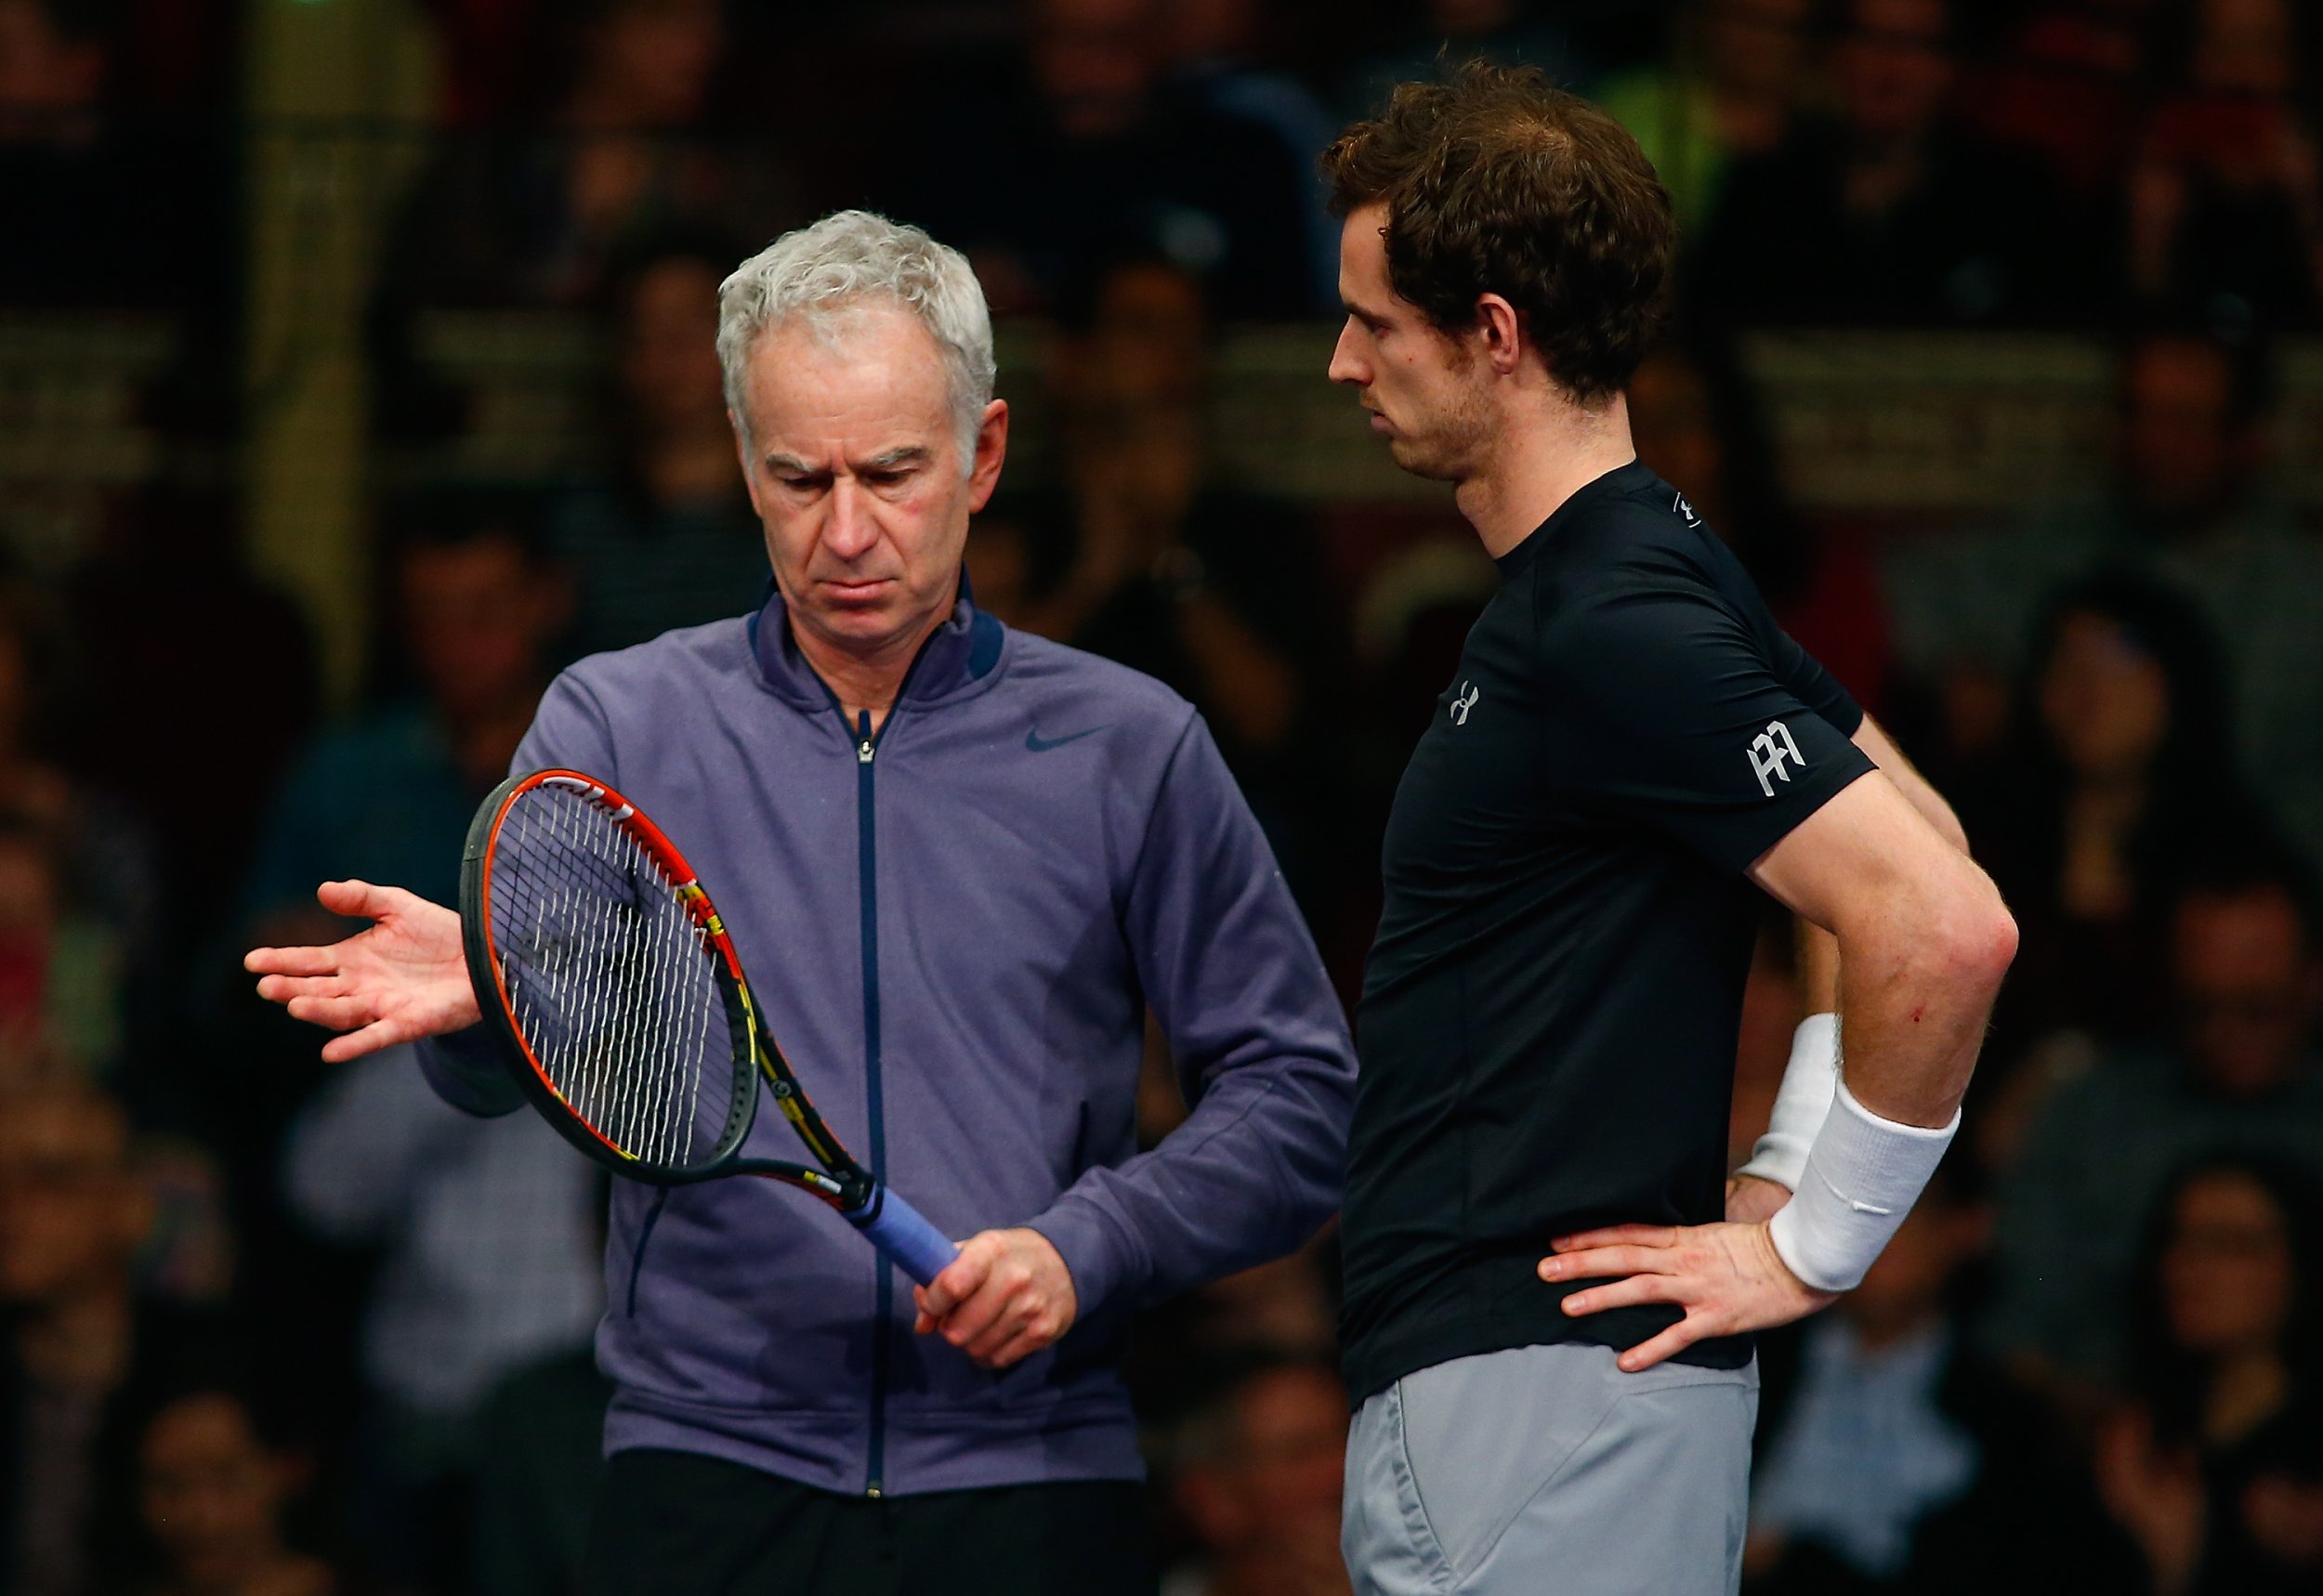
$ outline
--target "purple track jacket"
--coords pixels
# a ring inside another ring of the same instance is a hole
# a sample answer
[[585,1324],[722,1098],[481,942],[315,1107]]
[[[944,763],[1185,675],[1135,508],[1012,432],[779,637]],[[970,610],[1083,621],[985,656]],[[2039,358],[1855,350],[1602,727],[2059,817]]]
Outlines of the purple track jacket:
[[[1192,707],[1148,676],[1004,626],[964,597],[915,661],[880,733],[854,725],[796,650],[779,595],[759,612],[580,661],[555,680],[514,765],[567,765],[605,780],[638,805],[683,850],[722,913],[769,1026],[823,1116],[854,1154],[952,1237],[1027,1223],[1053,1241],[1073,1275],[1080,1316],[1060,1342],[999,1374],[938,1339],[912,1335],[909,1283],[831,1210],[792,1187],[743,1177],[668,1189],[613,1183],[598,1362],[615,1384],[605,1445],[706,1453],[833,1491],[878,1495],[1141,1475],[1132,1412],[1115,1367],[1129,1309],[1293,1249],[1337,1208],[1356,1062],[1341,1010],[1262,833]],[[437,1092],[471,1113],[506,1113],[523,1103],[478,1027],[419,1050]],[[1165,1033],[1194,1110],[1159,1148],[1137,1152],[1134,1111],[1148,1004]],[[762,1110],[745,1149],[750,1156],[802,1157],[781,1117]]]

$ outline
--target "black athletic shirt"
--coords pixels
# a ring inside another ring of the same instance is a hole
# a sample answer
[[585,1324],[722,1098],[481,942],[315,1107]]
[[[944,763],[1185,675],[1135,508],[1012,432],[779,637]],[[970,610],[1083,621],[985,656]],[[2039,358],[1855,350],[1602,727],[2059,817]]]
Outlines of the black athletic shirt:
[[[1704,1223],[1721,1219],[1732,1072],[1752,934],[1751,864],[1871,764],[1849,740],[1863,714],[1844,690],[1778,627],[1741,566],[1673,488],[1634,462],[1586,485],[1500,562],[1503,583],[1468,635],[1459,669],[1400,780],[1384,845],[1385,908],[1358,1014],[1359,1075],[1344,1213],[1345,1367],[1357,1401],[1415,1370],[1461,1356],[1561,1340],[1631,1347],[1677,1319],[1677,1309],[1649,1305],[1569,1319],[1534,1269],[1555,1236],[1608,1223]],[[1683,1361],[1738,1367],[1752,1352],[1748,1337],[1696,1343]]]

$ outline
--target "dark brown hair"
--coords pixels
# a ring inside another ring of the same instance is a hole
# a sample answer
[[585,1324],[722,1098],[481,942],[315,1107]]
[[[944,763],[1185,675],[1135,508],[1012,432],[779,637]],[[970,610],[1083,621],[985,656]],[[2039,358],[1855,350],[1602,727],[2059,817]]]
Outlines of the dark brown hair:
[[1491,292],[1510,300],[1556,380],[1581,402],[1602,399],[1625,387],[1658,331],[1677,237],[1669,197],[1634,139],[1612,119],[1580,98],[1555,88],[1539,70],[1474,62],[1442,81],[1398,85],[1382,114],[1349,127],[1321,157],[1336,216],[1384,202],[1387,267],[1392,287],[1439,328],[1451,333],[1474,325],[1477,296]]

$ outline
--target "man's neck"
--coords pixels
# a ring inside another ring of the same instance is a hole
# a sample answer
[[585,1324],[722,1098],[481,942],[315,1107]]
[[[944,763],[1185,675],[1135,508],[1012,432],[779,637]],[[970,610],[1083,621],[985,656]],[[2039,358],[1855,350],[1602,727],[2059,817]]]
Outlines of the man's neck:
[[1456,485],[1454,502],[1478,534],[1488,554],[1496,559],[1511,551],[1585,485],[1635,459],[1625,399],[1618,395],[1599,408],[1586,408],[1559,400],[1544,414],[1536,413],[1505,427],[1488,466]]
[[790,630],[803,658],[838,700],[851,728],[868,713],[874,734],[884,725],[913,661],[929,637],[949,619],[957,601],[956,582],[950,598],[916,625],[873,646],[860,649],[842,645],[793,620]]

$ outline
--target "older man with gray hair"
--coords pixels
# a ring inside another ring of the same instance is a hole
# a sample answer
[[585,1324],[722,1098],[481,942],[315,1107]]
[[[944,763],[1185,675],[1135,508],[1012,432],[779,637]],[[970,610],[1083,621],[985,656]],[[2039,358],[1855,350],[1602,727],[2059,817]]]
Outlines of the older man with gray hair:
[[[915,229],[851,211],[783,237],[725,281],[718,344],[748,490],[765,528],[774,588],[759,612],[580,661],[554,683],[514,763],[600,774],[657,818],[709,881],[770,1019],[837,1133],[962,1244],[958,1261],[908,1297],[891,1269],[824,1208],[775,1183],[732,1180],[663,1191],[621,1184],[610,1216],[599,1362],[614,1383],[592,1574],[603,1591],[1149,1591],[1134,1419],[1115,1367],[1128,1309],[1292,1249],[1335,1209],[1354,1066],[1342,1015],[1260,831],[1191,707],[1148,677],[1004,627],[975,608],[961,573],[965,538],[1000,475],[1007,435],[983,296],[964,258]],[[481,1037],[451,912],[396,888],[343,881],[321,888],[324,906],[376,923],[333,948],[257,949],[261,993],[335,1030],[331,1060],[413,1039],[437,1092],[472,1113],[509,1112],[521,1098]],[[1133,1107],[1149,1004],[1194,1104],[1189,1119],[1151,1152],[1138,1153]]]

